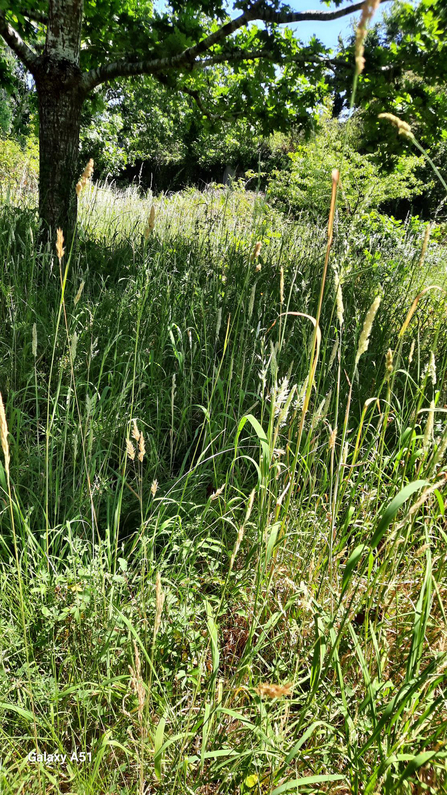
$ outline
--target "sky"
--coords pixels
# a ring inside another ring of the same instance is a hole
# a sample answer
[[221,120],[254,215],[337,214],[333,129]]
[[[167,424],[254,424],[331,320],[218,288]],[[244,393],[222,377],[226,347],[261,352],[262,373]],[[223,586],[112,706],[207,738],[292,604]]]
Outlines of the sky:
[[[296,31],[297,37],[306,44],[314,35],[327,46],[335,49],[338,45],[338,38],[340,34],[346,40],[352,31],[353,20],[358,21],[360,13],[357,13],[331,21],[319,22],[303,22],[289,26]],[[332,10],[318,0],[288,0],[288,4],[294,11],[323,10]],[[372,24],[382,18],[383,10],[383,5],[378,11],[375,16]],[[349,1],[345,4],[349,6]]]
[[[336,20],[323,22],[304,22],[290,26],[296,33],[298,38],[305,44],[315,35],[322,43],[331,48],[336,49],[338,45],[338,38],[341,33],[343,38],[347,39],[352,29],[353,21],[359,19],[361,13],[356,13]],[[322,10],[331,10],[331,8],[322,3],[321,0],[284,0],[284,4],[289,5],[293,11]],[[373,22],[379,21],[382,17],[384,6],[381,6],[375,16]],[[155,6],[162,10],[165,4],[162,0],[155,0]],[[230,13],[232,17],[238,16],[241,12],[237,8]],[[228,0],[228,8],[233,6],[232,0]],[[350,0],[346,0],[346,6],[351,5]]]

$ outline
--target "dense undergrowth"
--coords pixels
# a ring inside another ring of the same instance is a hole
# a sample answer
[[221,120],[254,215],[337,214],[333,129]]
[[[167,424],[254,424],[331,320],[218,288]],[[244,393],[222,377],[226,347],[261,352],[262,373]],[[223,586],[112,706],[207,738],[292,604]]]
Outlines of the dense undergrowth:
[[[87,189],[82,201],[78,241],[59,261],[55,250],[39,248],[33,211],[4,205],[0,219],[1,291],[0,389],[6,410],[10,464],[0,463],[0,710],[1,786],[4,793],[340,793],[442,792],[447,786],[445,499],[446,410],[445,247],[416,220],[401,225],[372,211],[336,215],[326,282],[322,273],[328,247],[327,220],[280,214],[260,196],[236,190],[189,191],[153,201],[105,188]],[[67,760],[35,761],[33,754],[67,754]],[[323,284],[324,288],[317,336],[313,333]]]

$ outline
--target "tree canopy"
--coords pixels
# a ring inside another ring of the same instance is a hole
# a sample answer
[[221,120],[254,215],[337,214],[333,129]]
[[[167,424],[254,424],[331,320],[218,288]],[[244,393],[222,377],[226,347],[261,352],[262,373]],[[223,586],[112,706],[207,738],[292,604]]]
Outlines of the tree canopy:
[[[239,0],[229,5],[221,0],[172,0],[164,5],[134,0],[13,0],[0,0],[0,33],[7,46],[34,78],[38,97],[40,148],[40,215],[48,225],[71,224],[75,216],[75,198],[68,207],[67,193],[73,198],[78,171],[77,157],[83,105],[88,96],[95,98],[100,88],[116,81],[148,74],[165,92],[179,92],[195,103],[202,121],[213,126],[220,121],[246,119],[264,133],[293,126],[306,130],[312,127],[315,112],[329,94],[336,94],[339,111],[348,106],[355,68],[354,39],[335,54],[315,36],[305,45],[288,25],[311,20],[317,25],[360,11],[364,3],[323,2],[321,10],[296,10],[279,0]],[[369,115],[372,142],[378,128],[377,113],[391,106],[411,122],[428,123],[427,137],[437,135],[439,111],[445,119],[447,64],[443,34],[447,13],[444,0],[421,0],[416,6],[399,2],[385,22],[370,33],[366,46],[366,65],[358,81],[357,98]],[[4,49],[0,64],[3,85],[8,88],[11,60]]]

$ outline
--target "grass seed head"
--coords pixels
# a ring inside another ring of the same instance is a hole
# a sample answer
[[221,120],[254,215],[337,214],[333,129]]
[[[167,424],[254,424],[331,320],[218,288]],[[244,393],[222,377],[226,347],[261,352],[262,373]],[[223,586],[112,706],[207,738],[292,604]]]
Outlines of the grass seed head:
[[144,231],[144,237],[146,241],[148,240],[155,227],[155,206],[152,204],[150,212]]
[[154,498],[156,494],[158,489],[158,481],[159,480],[155,479],[152,481],[151,488],[151,493]]
[[140,432],[138,428],[135,418],[132,422],[133,425],[131,435],[134,440],[138,443],[140,436]]
[[82,295],[83,290],[85,285],[85,281],[83,280],[80,285],[74,300],[74,305],[75,307],[78,303]]
[[37,356],[37,328],[36,323],[33,323],[32,332],[32,353],[34,358],[38,357]]
[[293,687],[293,683],[289,682],[284,685],[279,685],[267,683],[262,683],[257,687],[255,688],[255,692],[262,697],[266,697],[271,699],[291,695]]
[[342,327],[344,322],[344,309],[342,291],[339,276],[337,271],[335,271],[335,279],[336,295],[337,313],[337,317],[340,327]]
[[145,442],[143,432],[140,432],[140,434],[138,444],[139,453],[138,454],[138,459],[141,463],[142,462],[144,458],[146,450],[145,446]]
[[386,354],[385,361],[385,365],[386,373],[385,377],[387,382],[392,374],[394,368],[393,363],[393,353],[391,349],[389,348]]
[[57,228],[56,248],[56,252],[60,263],[64,255],[65,251],[65,250],[63,246],[64,242],[64,237],[63,232],[61,228]]
[[423,448],[426,452],[429,448],[433,439],[434,419],[435,406],[435,402],[432,400],[430,404],[430,410],[428,411],[428,415],[423,438]]
[[[250,257],[251,261],[256,261],[259,257],[262,245],[262,241],[258,241],[255,245],[251,255]],[[259,269],[257,265],[256,270],[260,270],[261,268],[259,265]]]
[[365,65],[364,50],[364,43],[367,31],[367,27],[378,7],[380,3],[380,0],[365,0],[362,9],[362,13],[360,21],[356,31],[355,53],[356,73],[358,76],[363,70]]
[[371,331],[375,317],[381,302],[381,296],[377,295],[370,307],[365,319],[360,337],[355,362],[356,367],[361,357],[366,351],[369,345],[369,340]]
[[126,439],[126,446],[127,454],[130,460],[134,461],[136,452],[134,446],[130,440],[131,439]]
[[390,121],[393,125],[397,127],[399,134],[410,139],[414,139],[414,135],[409,124],[393,114],[389,113],[380,113],[378,116],[379,119],[384,119]]
[[92,158],[90,158],[79,181],[77,182],[76,187],[76,193],[79,198],[83,190],[92,176],[94,168],[94,162]]

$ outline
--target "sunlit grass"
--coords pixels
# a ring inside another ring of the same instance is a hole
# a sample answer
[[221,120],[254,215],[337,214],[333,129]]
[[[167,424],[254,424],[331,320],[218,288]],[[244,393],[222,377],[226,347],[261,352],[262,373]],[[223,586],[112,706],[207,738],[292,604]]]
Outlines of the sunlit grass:
[[[288,219],[255,194],[219,189],[157,197],[102,187],[87,188],[82,198],[79,240],[59,265],[55,251],[37,249],[32,219],[4,207],[0,243],[3,261],[0,378],[9,432],[11,492],[1,459],[0,738],[3,792],[146,793],[348,793],[441,792],[446,783],[445,459],[446,447],[444,248],[430,241],[423,259],[424,225],[395,229],[374,218],[335,216],[334,237],[319,321],[321,340],[313,372],[313,340],[327,240],[326,220]],[[68,755],[62,763],[28,760],[32,752]]]

